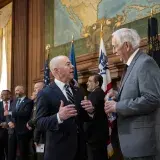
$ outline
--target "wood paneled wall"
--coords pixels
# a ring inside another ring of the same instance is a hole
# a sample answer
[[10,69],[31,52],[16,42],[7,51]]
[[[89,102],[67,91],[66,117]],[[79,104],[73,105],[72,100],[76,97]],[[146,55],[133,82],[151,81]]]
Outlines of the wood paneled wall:
[[43,79],[41,73],[42,73],[45,56],[45,42],[44,44],[45,39],[44,35],[45,31],[44,24],[45,26],[45,4],[44,0],[30,0],[29,3],[29,22],[28,35],[29,44],[28,49],[29,47],[28,56],[28,62],[29,60],[28,67],[28,93],[31,94],[33,87],[34,81],[39,81]]
[[13,27],[12,32],[13,30],[12,45],[12,70],[11,74],[12,80],[11,87],[12,91],[16,85],[22,85],[26,87],[27,85],[27,76],[26,76],[28,72],[27,70],[28,56],[27,50],[28,48],[28,35],[27,37],[28,31],[28,27],[27,29],[28,21],[28,1],[26,0],[14,0],[13,5]]
[[33,88],[33,84],[35,79],[40,79],[39,77],[43,68],[45,54],[44,53],[44,24],[45,20],[44,7],[45,7],[44,2],[46,0],[14,0],[13,3],[13,34],[12,55],[12,91],[16,85],[21,85],[25,86],[28,94],[30,96],[32,92]]

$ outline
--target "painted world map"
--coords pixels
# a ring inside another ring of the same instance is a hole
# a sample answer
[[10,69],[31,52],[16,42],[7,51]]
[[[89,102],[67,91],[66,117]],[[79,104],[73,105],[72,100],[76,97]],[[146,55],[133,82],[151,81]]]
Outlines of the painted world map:
[[151,12],[151,8],[153,11],[153,13],[159,13],[160,11],[160,0],[55,0],[54,7],[55,5],[54,30],[54,45],[57,46],[70,42],[72,40],[72,36],[73,34],[75,40],[89,36],[91,28],[92,26],[92,30],[96,30],[96,26],[99,22],[99,25],[102,21],[107,25],[111,25],[112,22],[112,27],[118,27],[121,25],[149,16]]

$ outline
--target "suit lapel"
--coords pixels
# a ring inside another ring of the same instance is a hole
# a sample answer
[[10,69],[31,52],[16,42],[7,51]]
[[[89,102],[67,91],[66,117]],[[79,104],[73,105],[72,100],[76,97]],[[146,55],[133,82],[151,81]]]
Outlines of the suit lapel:
[[[20,105],[17,111],[19,111],[19,110],[23,109],[23,108],[27,102],[27,97],[25,97],[20,103]],[[17,101],[16,102],[17,104]]]
[[142,51],[138,51],[138,52],[133,59],[131,63],[127,69],[127,71],[125,75],[119,90],[118,96],[119,98],[122,91],[124,85],[127,79],[130,74],[130,73],[132,70],[135,64],[137,59],[138,59],[141,54],[139,53]]
[[61,90],[60,89],[56,84],[57,83],[54,83],[50,85],[50,89],[51,87],[54,91],[54,95],[55,93],[58,98],[60,102],[61,99],[64,103],[64,104],[68,104],[68,101]]

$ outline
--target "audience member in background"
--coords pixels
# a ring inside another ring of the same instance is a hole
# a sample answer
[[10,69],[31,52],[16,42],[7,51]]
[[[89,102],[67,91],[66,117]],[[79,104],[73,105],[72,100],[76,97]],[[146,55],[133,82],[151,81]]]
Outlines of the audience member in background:
[[[16,100],[14,101],[13,102],[11,106],[11,110],[10,112],[6,111],[4,113],[5,116],[12,116],[7,120],[9,121],[8,124],[11,123],[16,124],[13,126],[9,125],[10,128],[15,128],[16,141],[15,141],[16,143],[11,145],[14,145],[14,152],[16,152],[17,145],[18,145],[19,153],[20,154],[19,157],[20,160],[28,160],[29,158],[29,146],[32,135],[32,133],[26,126],[26,124],[29,120],[31,116],[33,107],[33,101],[27,98],[25,92],[25,90],[23,86],[16,86],[15,89]],[[15,122],[12,122],[13,121]]]
[[107,150],[107,141],[109,137],[108,124],[107,116],[106,115],[104,111],[104,102],[105,94],[101,87],[103,83],[103,79],[101,75],[97,74],[94,74],[88,78],[87,87],[87,89],[90,93],[88,97],[95,109],[94,111],[94,115],[92,120],[88,122],[85,122],[84,128],[87,136],[87,146],[88,160],[106,160],[108,159]]
[[[34,102],[34,104],[32,116],[31,120],[29,120],[27,124],[27,128],[30,130],[34,130],[34,139],[33,137],[34,145],[35,145],[34,149],[36,153],[36,149],[35,146],[36,148],[40,143],[44,144],[45,142],[45,132],[37,129],[36,126],[36,121],[35,117],[36,113],[36,99],[37,95],[39,92],[39,91],[43,89],[44,85],[44,83],[43,82],[39,82],[34,85],[34,90],[32,94],[31,98]],[[39,153],[35,155],[36,159],[41,160],[43,160],[43,153]]]
[[11,92],[8,90],[2,90],[1,95],[2,102],[1,100],[0,105],[0,160],[8,160],[8,129],[7,131],[8,125],[6,121],[6,117],[4,116],[4,112],[9,110],[10,109],[11,101]]

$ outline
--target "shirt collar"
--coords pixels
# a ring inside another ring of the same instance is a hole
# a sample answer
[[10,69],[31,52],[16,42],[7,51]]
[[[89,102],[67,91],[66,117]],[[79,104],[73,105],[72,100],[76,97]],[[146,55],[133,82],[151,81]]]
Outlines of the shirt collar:
[[139,50],[139,47],[138,49],[133,52],[133,53],[129,58],[126,64],[127,64],[128,67],[131,63],[133,59]]
[[[4,101],[3,100],[3,104],[6,104],[6,101]],[[7,101],[8,103],[9,104],[10,104],[10,100]]]
[[54,81],[56,84],[60,89],[60,90],[64,90],[66,88],[64,87],[65,85],[66,84],[56,79]]
[[24,96],[20,98],[17,99],[20,99],[20,102],[24,100],[26,96]]

